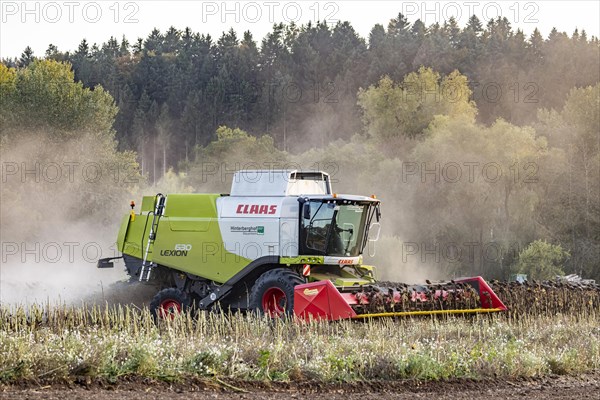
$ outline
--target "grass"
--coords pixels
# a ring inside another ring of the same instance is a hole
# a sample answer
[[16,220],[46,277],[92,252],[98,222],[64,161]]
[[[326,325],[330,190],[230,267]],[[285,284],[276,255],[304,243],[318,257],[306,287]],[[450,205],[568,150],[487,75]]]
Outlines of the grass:
[[573,316],[564,315],[531,317],[512,319],[505,316],[476,316],[472,318],[381,319],[363,322],[343,321],[333,323],[315,322],[272,321],[255,316],[202,313],[194,317],[186,313],[173,320],[154,324],[148,311],[129,307],[46,307],[0,309],[0,383],[13,383],[26,381],[67,382],[83,377],[116,382],[123,378],[140,377],[172,382],[190,378],[286,381],[316,380],[321,382],[407,379],[434,380],[451,378],[530,377],[548,374],[575,374],[600,370],[600,316],[592,314]]

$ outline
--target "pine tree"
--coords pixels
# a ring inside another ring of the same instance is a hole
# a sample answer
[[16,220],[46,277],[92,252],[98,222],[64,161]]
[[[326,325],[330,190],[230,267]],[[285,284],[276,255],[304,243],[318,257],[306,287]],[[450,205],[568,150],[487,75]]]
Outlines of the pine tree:
[[129,56],[130,54],[129,50],[130,46],[129,41],[125,38],[127,37],[123,36],[120,44],[119,51],[119,57]]
[[529,52],[528,56],[530,63],[536,64],[540,64],[543,60],[543,52],[544,40],[539,30],[536,28],[532,34],[529,39]]
[[50,43],[46,51],[45,52],[45,58],[50,59],[57,59],[59,55],[58,47]]
[[18,66],[22,68],[29,66],[35,59],[33,50],[32,50],[30,46],[27,46],[22,53],[18,61]]
[[176,29],[172,26],[166,31],[163,42],[164,42],[162,51],[165,53],[178,54],[180,47],[180,42],[181,32]]

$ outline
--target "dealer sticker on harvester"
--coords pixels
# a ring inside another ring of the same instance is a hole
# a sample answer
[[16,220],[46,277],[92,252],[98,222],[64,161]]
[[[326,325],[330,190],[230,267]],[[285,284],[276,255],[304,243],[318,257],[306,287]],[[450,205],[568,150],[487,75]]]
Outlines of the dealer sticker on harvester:
[[264,235],[264,226],[232,226],[230,231],[233,233],[241,233],[245,235]]

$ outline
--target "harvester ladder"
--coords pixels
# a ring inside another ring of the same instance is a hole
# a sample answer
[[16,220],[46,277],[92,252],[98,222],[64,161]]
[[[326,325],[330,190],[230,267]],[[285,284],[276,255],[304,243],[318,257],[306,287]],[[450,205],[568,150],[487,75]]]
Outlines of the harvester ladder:
[[151,226],[146,247],[144,252],[144,256],[141,268],[140,273],[139,281],[148,281],[150,278],[152,269],[154,265],[153,263],[148,261],[148,256],[150,253],[150,248],[153,244],[156,238],[160,218],[163,214],[166,200],[166,197],[162,193],[158,193],[155,198],[155,209],[153,213],[153,217]]

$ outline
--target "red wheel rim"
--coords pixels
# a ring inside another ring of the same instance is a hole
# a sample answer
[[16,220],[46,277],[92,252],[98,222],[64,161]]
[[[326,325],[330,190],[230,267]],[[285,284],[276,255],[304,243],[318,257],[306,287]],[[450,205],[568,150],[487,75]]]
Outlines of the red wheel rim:
[[174,319],[175,315],[181,313],[182,307],[181,303],[175,300],[171,299],[166,299],[161,302],[159,306],[158,312],[159,316],[163,319]]
[[267,289],[263,295],[262,302],[262,308],[264,313],[272,317],[278,317],[284,314],[287,301],[286,296],[282,289],[275,287]]

